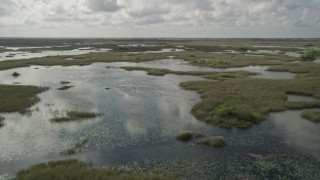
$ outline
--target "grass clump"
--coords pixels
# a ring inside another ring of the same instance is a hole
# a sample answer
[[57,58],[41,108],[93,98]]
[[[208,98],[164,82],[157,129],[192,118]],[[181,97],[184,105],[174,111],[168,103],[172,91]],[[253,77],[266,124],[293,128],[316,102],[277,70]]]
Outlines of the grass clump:
[[42,179],[51,180],[72,180],[76,179],[87,180],[113,179],[116,180],[125,180],[129,179],[136,180],[142,180],[157,179],[161,180],[172,179],[176,178],[172,176],[152,174],[148,175],[136,172],[125,171],[114,167],[106,167],[102,168],[94,167],[90,164],[85,163],[77,160],[62,160],[60,161],[56,161],[45,164],[44,163],[33,166],[27,170],[23,170],[18,172],[16,178],[18,180],[44,180]]
[[81,148],[89,141],[86,139],[84,139],[78,142],[73,146],[61,152],[60,154],[67,155],[75,154],[76,153],[81,151]]
[[305,118],[310,121],[316,123],[320,123],[320,111],[310,110],[306,111],[303,111],[301,115],[304,119]]
[[320,50],[310,50],[305,52],[300,56],[302,60],[307,61],[311,61],[316,60],[317,57],[320,57]]
[[23,113],[27,111],[27,109],[36,103],[40,101],[40,100],[37,96],[37,94],[41,93],[47,90],[48,88],[39,87],[33,86],[28,86],[8,85],[0,85],[0,112],[18,112]]
[[73,121],[77,121],[85,119],[90,119],[95,118],[99,116],[101,116],[101,114],[100,113],[88,112],[72,111],[68,111],[67,113],[67,117],[56,117],[51,120],[51,121],[56,122],[64,122]]
[[226,144],[225,139],[221,136],[210,136],[212,137],[207,137],[200,139],[195,143],[198,145],[204,146],[215,147],[224,147]]
[[59,88],[56,89],[61,90],[67,90],[75,86],[63,86]]
[[244,78],[242,79],[232,79],[224,81],[202,81],[184,82],[180,84],[184,88],[190,90],[194,90],[201,94],[202,101],[193,106],[192,113],[197,119],[224,128],[249,128],[256,124],[257,124],[266,119],[268,113],[273,112],[282,111],[288,109],[298,109],[320,107],[320,102],[287,102],[287,93],[302,94],[308,94],[320,100],[320,79],[304,79],[282,80],[273,80],[249,78]]
[[15,78],[20,76],[20,74],[16,72],[12,73],[12,76],[15,77]]
[[176,136],[176,139],[180,141],[188,141],[195,137],[196,138],[204,137],[206,135],[202,133],[197,131],[185,131],[183,132],[182,132]]

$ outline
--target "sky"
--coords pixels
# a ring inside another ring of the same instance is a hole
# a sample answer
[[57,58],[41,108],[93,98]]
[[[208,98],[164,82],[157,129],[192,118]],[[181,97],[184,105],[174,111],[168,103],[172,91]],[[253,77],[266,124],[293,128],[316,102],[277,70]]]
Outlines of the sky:
[[114,37],[166,37],[189,38],[320,38],[320,0],[0,0],[0,37]]

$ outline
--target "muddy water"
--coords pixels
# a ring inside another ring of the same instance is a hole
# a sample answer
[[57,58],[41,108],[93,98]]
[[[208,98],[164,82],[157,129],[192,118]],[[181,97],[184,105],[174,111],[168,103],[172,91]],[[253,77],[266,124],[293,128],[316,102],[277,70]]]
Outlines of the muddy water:
[[[316,157],[319,155],[320,149],[317,144],[320,140],[319,132],[320,126],[312,124],[299,116],[300,111],[289,111],[271,114],[268,120],[250,129],[245,130],[235,129],[223,129],[208,125],[197,120],[190,114],[192,106],[201,100],[195,92],[183,90],[178,86],[180,82],[196,80],[200,80],[200,77],[168,75],[162,77],[148,76],[144,72],[136,71],[129,72],[119,68],[104,68],[111,65],[117,67],[134,65],[129,63],[96,63],[89,66],[80,67],[76,66],[66,67],[32,67],[0,71],[0,84],[18,84],[44,86],[50,87],[49,91],[40,94],[41,102],[31,108],[31,113],[27,115],[22,115],[15,113],[1,115],[6,118],[4,127],[0,129],[0,176],[6,178],[5,174],[12,175],[17,171],[37,163],[66,158],[77,158],[92,162],[98,165],[124,165],[145,160],[160,162],[167,161],[187,161],[191,159],[204,160],[223,160],[228,157],[236,158],[245,156],[249,153],[267,154],[285,150],[310,154]],[[205,148],[194,146],[190,143],[181,143],[175,140],[175,135],[182,131],[191,129],[202,131],[209,135],[223,135],[229,144],[223,149]],[[51,123],[50,119],[58,115],[63,115],[67,110],[90,111],[103,113],[102,117],[84,121],[59,124]],[[174,63],[170,60],[134,64],[137,66],[164,67],[169,69],[189,71],[192,67],[178,61]],[[88,144],[83,148],[83,152],[70,156],[63,156],[58,153],[73,145],[81,139],[88,139]],[[70,81],[75,87],[65,91],[56,90],[61,86],[60,81]],[[15,79],[10,75],[15,71],[22,75]],[[194,169],[195,172],[202,169]],[[251,69],[256,67],[245,67]]]

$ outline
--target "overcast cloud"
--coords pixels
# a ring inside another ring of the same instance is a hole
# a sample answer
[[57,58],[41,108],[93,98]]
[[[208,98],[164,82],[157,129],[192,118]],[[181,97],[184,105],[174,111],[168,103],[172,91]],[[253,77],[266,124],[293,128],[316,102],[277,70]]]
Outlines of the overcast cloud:
[[320,0],[208,0],[0,0],[0,37],[8,36],[12,37],[21,36],[44,37],[320,37]]

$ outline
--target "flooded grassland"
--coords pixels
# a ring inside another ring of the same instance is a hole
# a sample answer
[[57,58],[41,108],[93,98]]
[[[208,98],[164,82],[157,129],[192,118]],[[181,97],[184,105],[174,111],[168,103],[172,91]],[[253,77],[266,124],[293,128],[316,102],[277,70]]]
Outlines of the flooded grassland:
[[68,166],[70,171],[81,169],[78,173],[70,175],[69,178],[83,177],[89,179],[102,177],[148,179],[299,179],[320,179],[320,126],[319,122],[320,102],[320,67],[316,60],[305,60],[297,55],[320,47],[319,40],[221,40],[134,40],[98,40],[55,40],[50,43],[34,40],[27,47],[24,42],[6,40],[0,49],[0,54],[11,54],[12,57],[0,57],[0,179],[25,178],[37,179],[49,174],[53,177],[63,174],[62,169]]

